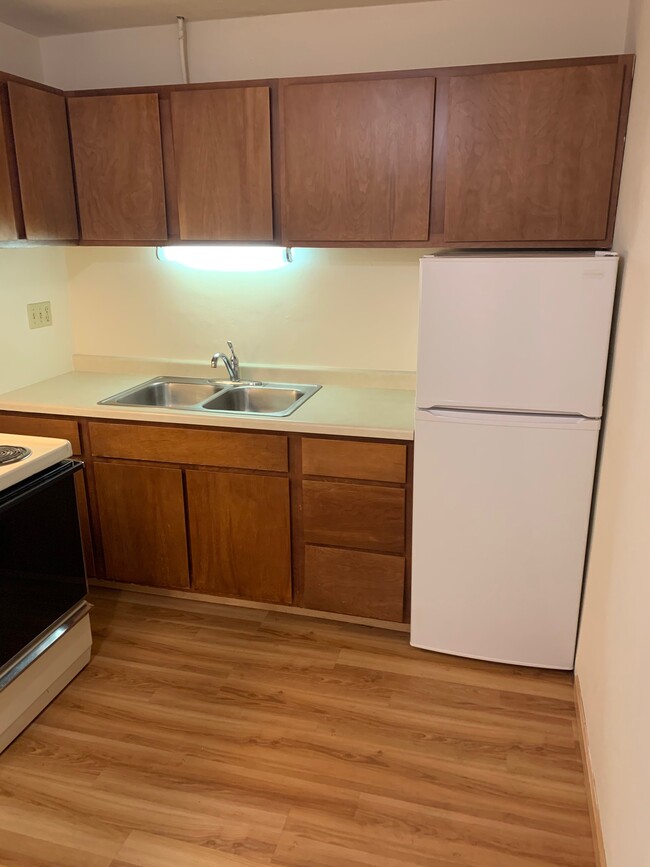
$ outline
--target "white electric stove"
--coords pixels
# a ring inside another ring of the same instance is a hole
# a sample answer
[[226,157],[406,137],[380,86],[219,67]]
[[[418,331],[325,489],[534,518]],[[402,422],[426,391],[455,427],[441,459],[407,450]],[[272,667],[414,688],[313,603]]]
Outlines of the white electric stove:
[[50,438],[18,435],[2,433],[0,427],[0,492],[72,456],[71,444],[66,440]]
[[87,589],[75,490],[75,476],[84,466],[71,458],[71,444],[64,440],[2,433],[0,420],[0,752],[25,728],[90,660],[91,642]]

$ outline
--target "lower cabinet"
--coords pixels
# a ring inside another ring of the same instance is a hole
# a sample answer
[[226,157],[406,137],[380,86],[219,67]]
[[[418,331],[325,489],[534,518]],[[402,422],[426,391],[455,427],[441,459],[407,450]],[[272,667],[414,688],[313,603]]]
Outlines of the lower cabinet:
[[200,592],[288,604],[292,602],[291,558],[290,495],[288,477],[192,470],[186,472],[189,532],[192,555],[193,589]]
[[302,490],[302,581],[298,582],[296,602],[305,608],[388,621],[403,622],[408,575],[408,493],[409,465],[407,444],[376,441],[303,437],[301,442]]
[[88,469],[77,479],[79,509],[88,574],[90,578],[292,606],[383,621],[403,622],[409,582],[410,445],[398,442],[191,427],[0,413],[0,427],[8,432],[67,438]]
[[190,585],[182,471],[176,468],[141,466],[129,464],[94,462],[95,489],[103,552],[106,579],[160,587],[188,589]]

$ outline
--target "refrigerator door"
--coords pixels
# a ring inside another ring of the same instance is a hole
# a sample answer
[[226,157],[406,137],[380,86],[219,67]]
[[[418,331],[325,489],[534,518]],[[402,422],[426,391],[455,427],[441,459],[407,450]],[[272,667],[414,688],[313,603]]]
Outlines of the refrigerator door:
[[487,413],[437,412],[416,415],[411,642],[416,647],[474,658],[549,668],[571,669],[573,665],[599,428],[598,421],[575,418],[512,416]]
[[417,387],[417,407],[460,407],[527,412],[553,412],[597,417],[601,414],[618,259],[617,255],[529,256],[478,256],[433,256],[422,258]]

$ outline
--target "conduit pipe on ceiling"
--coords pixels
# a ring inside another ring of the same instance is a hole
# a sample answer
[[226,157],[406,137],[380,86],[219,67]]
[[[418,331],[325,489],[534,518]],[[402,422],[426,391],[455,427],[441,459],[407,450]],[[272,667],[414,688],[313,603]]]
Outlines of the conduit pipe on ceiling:
[[189,69],[188,62],[187,41],[186,24],[184,16],[177,16],[178,30],[178,35],[180,54],[181,63],[182,83],[185,84],[189,83]]

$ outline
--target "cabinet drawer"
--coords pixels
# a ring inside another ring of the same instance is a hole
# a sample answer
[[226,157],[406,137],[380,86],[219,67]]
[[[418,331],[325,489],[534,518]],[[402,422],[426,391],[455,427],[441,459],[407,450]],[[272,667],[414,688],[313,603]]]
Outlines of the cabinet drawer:
[[91,450],[94,456],[232,468],[287,472],[288,465],[287,437],[216,430],[202,430],[167,427],[152,427],[141,425],[90,423]]
[[405,490],[398,488],[306,480],[303,484],[304,542],[381,551],[389,553],[403,553],[405,548]]
[[391,621],[402,621],[404,588],[405,562],[403,557],[389,555],[311,546],[307,546],[305,552],[304,588],[302,605],[314,609]]
[[0,431],[11,434],[48,437],[68,440],[72,444],[73,454],[81,454],[81,444],[78,423],[71,420],[56,418],[45,418],[26,416],[0,415]]
[[360,442],[343,440],[313,439],[303,438],[302,443],[302,462],[304,475],[310,475],[402,483],[406,482],[406,447],[398,444]]

